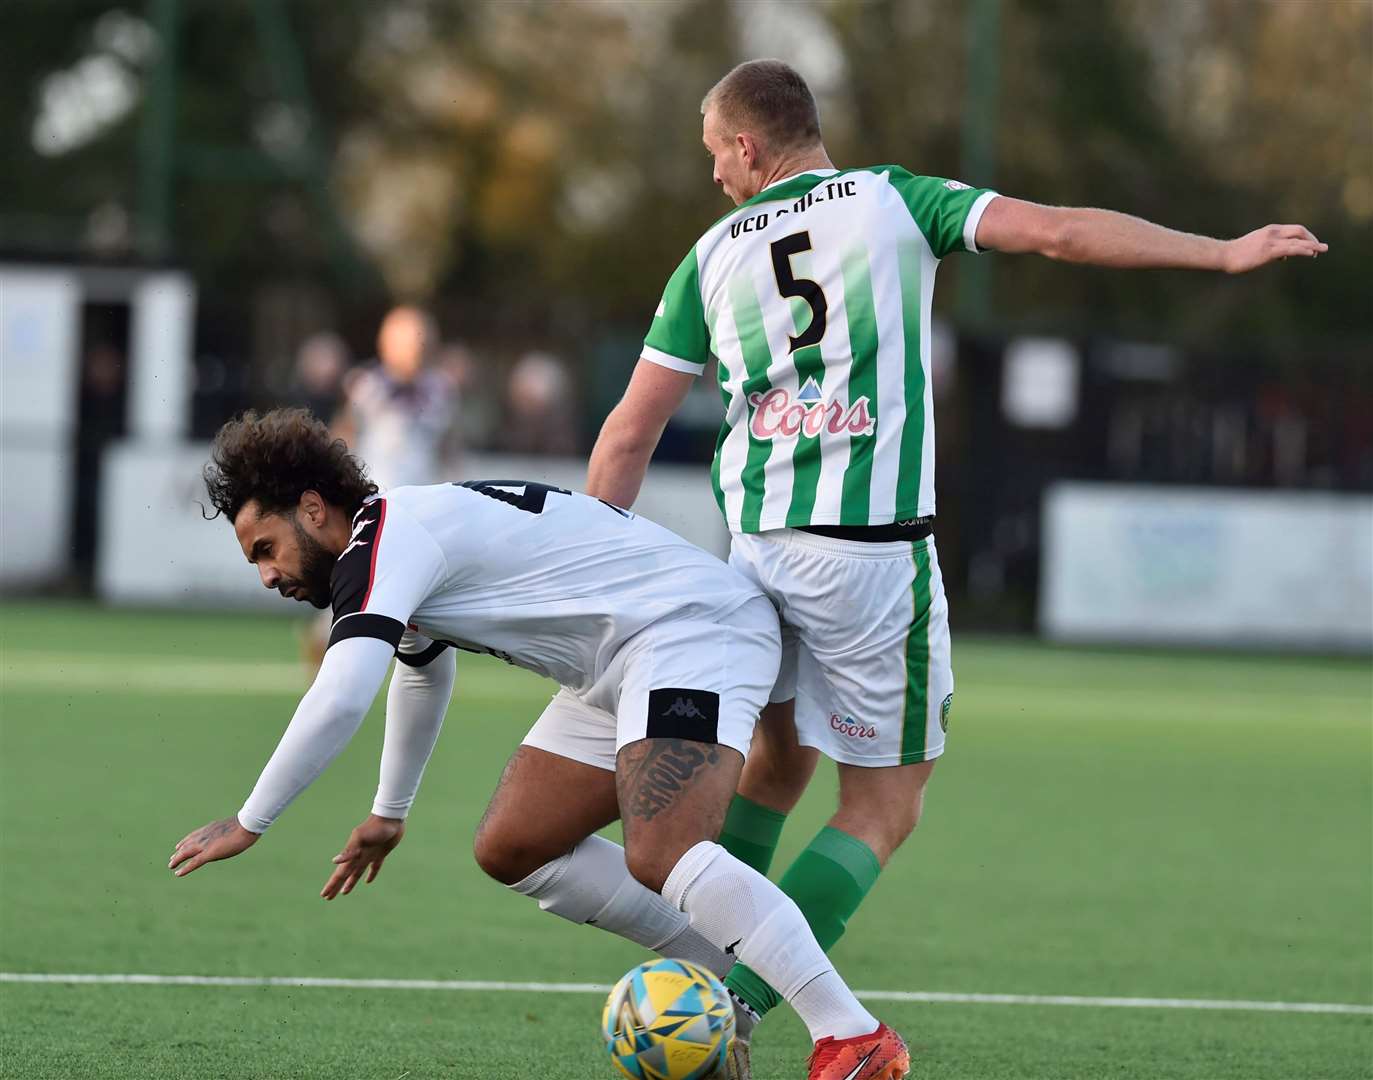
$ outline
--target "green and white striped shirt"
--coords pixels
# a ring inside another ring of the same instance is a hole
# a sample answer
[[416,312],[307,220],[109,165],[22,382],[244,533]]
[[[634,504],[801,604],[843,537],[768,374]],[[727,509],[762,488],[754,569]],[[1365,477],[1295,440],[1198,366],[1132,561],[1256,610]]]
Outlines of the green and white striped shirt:
[[675,370],[699,375],[714,354],[726,412],[711,471],[717,499],[731,531],[752,532],[804,525],[879,525],[935,513],[933,416],[930,383],[930,321],[934,279],[939,260],[956,249],[974,252],[977,223],[996,193],[883,165],[860,169],[811,171],[777,182],[721,219],[697,243],[668,283],[644,344],[643,358]]

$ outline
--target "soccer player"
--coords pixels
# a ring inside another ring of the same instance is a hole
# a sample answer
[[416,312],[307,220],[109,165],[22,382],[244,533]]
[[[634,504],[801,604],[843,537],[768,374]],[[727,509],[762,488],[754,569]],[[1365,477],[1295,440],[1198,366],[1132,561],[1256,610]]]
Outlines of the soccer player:
[[[454,648],[489,653],[563,684],[507,770],[478,840],[478,858],[488,870],[557,915],[611,930],[663,953],[693,959],[722,972],[738,956],[783,992],[820,1044],[862,1036],[866,1063],[846,1074],[812,1073],[816,1079],[890,1080],[907,1075],[905,1043],[863,1008],[830,963],[796,906],[776,886],[715,843],[781,656],[777,617],[770,603],[738,573],[663,528],[599,500],[540,484],[491,482],[393,488],[382,497],[346,446],[304,410],[281,410],[231,421],[217,434],[206,476],[210,503],[231,522],[242,549],[268,589],[334,612],[333,631],[319,672],[241,811],[183,837],[169,861],[178,876],[246,851],[356,733],[395,656],[400,663],[389,687],[379,784],[371,815],[353,831],[321,893],[327,899],[350,892],[363,876],[372,881],[397,843],[448,705],[455,677]],[[591,834],[623,815],[625,849]]]
[[[707,365],[717,374],[727,407],[712,470],[715,493],[732,535],[730,562],[774,600],[783,624],[783,660],[720,840],[729,850],[766,873],[787,812],[796,804],[822,752],[839,764],[838,811],[780,879],[826,948],[834,944],[887,861],[918,823],[926,784],[943,749],[953,694],[947,607],[934,542],[934,434],[930,377],[931,300],[938,261],[955,251],[1037,253],[1056,259],[1118,268],[1173,267],[1241,273],[1289,256],[1313,257],[1327,248],[1301,225],[1272,225],[1230,242],[1184,234],[1108,210],[1047,207],[889,165],[837,170],[825,150],[813,97],[801,76],[781,61],[761,60],[740,64],[709,91],[703,102],[703,142],[714,163],[713,179],[737,206],[701,236],[666,286],[624,397],[606,420],[590,459],[587,492],[630,507],[663,427]],[[760,1017],[778,1002],[776,992],[744,961],[725,980],[734,995]],[[736,1071],[747,1076],[747,1022],[738,1045]]]

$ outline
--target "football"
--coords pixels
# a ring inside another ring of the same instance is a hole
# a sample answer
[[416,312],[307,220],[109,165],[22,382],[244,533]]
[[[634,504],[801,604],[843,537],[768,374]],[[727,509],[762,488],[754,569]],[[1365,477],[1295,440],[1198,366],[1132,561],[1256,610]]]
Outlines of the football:
[[684,960],[660,959],[640,964],[620,979],[607,998],[602,1015],[602,1032],[606,1047],[620,1075],[638,1080],[703,1080],[721,1071],[735,1028],[734,1010],[724,986],[713,974]]

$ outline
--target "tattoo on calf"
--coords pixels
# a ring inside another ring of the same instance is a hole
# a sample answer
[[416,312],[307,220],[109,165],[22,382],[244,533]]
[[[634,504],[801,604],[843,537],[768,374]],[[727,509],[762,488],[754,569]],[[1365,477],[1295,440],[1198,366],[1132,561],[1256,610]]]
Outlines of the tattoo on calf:
[[651,741],[643,759],[634,765],[622,788],[622,799],[632,817],[650,820],[662,811],[669,808],[702,767],[719,762],[718,746],[682,739],[656,739]]

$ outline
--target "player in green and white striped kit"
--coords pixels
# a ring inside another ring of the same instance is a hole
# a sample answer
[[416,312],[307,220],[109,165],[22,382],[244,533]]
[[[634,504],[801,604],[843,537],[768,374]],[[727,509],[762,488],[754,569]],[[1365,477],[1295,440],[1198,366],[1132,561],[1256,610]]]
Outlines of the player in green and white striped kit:
[[[1243,272],[1287,256],[1313,256],[1326,248],[1302,226],[1269,226],[1230,242],[1183,234],[1109,211],[1041,206],[889,165],[836,171],[822,144],[815,104],[801,76],[779,61],[754,61],[735,68],[703,102],[703,139],[714,160],[714,179],[737,206],[705,233],[670,278],[625,397],[607,419],[592,455],[587,491],[622,506],[632,503],[663,427],[698,374],[717,375],[726,409],[712,470],[715,493],[733,536],[730,562],[761,586],[780,610],[784,650],[782,672],[762,718],[721,843],[766,873],[786,813],[798,801],[822,751],[839,764],[840,804],[835,816],[781,879],[826,948],[834,943],[887,860],[918,822],[926,782],[943,747],[953,692],[946,604],[931,529],[936,507],[930,356],[931,301],[938,262],[954,252],[1025,252],[1110,267],[1175,267]],[[777,1004],[777,996],[748,969],[737,965],[727,981],[736,997],[760,1014]]]

